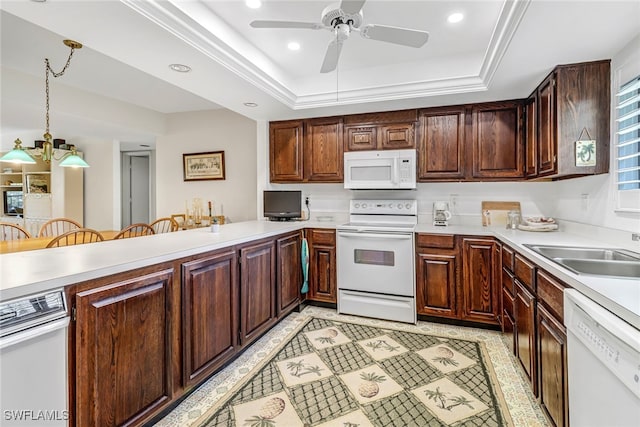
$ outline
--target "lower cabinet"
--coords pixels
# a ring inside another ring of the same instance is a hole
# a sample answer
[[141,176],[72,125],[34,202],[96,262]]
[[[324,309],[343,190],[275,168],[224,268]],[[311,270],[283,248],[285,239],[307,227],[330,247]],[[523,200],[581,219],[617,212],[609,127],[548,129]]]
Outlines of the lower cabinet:
[[336,304],[337,300],[336,248],[336,235],[335,230],[327,229],[309,229],[307,232],[310,262],[308,275],[309,283],[309,292],[307,296],[307,300]]
[[296,232],[285,236],[281,237],[276,240],[277,261],[277,284],[276,288],[277,294],[277,316],[281,317],[286,315],[299,305],[301,298],[302,273],[301,264],[301,232]]
[[546,310],[542,304],[538,303],[537,312],[538,362],[539,374],[539,400],[542,407],[555,426],[564,427],[569,425],[568,398],[567,348],[566,328]]
[[462,283],[462,300],[461,319],[464,320],[499,325],[498,318],[500,305],[499,292],[500,279],[496,275],[495,265],[498,259],[496,248],[497,242],[492,238],[462,237],[463,278]]
[[237,259],[236,250],[227,249],[208,256],[182,264],[182,329],[183,351],[183,386],[188,387],[201,381],[234,356],[238,348],[238,311],[239,295],[237,283]]
[[172,350],[174,338],[172,323],[176,314],[173,303],[173,269],[165,269],[137,277],[121,280],[115,275],[113,281],[103,281],[98,287],[76,293],[73,299],[76,312],[75,338],[75,400],[75,426],[112,426],[141,424],[173,399],[174,388],[172,370],[174,363],[178,363]]
[[515,299],[514,303],[516,339],[516,355],[531,383],[535,395],[537,395],[535,328],[535,312],[536,304],[534,295],[522,285],[518,279],[515,279]]
[[416,294],[417,314],[451,318],[458,318],[458,307],[456,293],[456,289],[459,282],[459,254],[455,242],[455,237],[451,235],[418,234],[416,241],[417,250],[416,255]]
[[261,242],[248,244],[239,248],[240,270],[240,339],[242,347],[256,340],[263,333],[276,323],[276,254],[274,240],[267,240]]

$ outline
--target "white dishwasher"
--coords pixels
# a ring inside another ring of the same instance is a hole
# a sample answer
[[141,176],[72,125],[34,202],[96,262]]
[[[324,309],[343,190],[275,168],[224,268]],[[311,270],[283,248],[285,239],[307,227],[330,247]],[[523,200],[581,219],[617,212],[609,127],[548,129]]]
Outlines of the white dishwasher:
[[0,302],[0,426],[68,426],[67,349],[67,333],[69,321],[63,289],[53,291],[2,302]]
[[569,421],[572,427],[632,426],[636,427],[640,425],[640,331],[579,292],[574,289],[567,289],[564,294],[565,316],[565,324],[567,328],[568,356]]

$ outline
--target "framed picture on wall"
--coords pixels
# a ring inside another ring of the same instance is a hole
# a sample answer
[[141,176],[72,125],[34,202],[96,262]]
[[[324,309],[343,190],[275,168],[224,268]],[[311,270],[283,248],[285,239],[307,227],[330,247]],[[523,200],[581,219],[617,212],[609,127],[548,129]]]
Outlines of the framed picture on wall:
[[195,153],[187,153],[183,154],[183,167],[184,181],[207,180],[225,180],[224,151],[215,151],[217,152]]
[[27,193],[49,193],[49,187],[47,177],[43,175],[36,175],[30,174],[26,175],[27,185]]

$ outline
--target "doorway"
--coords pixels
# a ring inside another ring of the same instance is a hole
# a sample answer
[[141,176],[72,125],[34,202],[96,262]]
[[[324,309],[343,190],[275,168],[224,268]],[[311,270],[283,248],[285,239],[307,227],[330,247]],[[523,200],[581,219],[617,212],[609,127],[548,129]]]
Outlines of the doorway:
[[122,228],[135,223],[150,223],[151,203],[150,152],[144,152],[122,152],[122,216]]

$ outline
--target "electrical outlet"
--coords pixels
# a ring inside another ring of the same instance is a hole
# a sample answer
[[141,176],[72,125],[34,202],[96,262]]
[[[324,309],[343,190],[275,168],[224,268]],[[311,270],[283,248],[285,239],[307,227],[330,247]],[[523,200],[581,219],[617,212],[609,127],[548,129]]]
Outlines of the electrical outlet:
[[581,195],[581,210],[583,211],[587,211],[589,208],[589,193],[584,193],[582,194]]
[[310,202],[310,200],[309,196],[306,196],[305,199],[305,206],[309,206]]
[[449,198],[450,210],[453,212],[451,213],[455,213],[457,212],[458,194],[450,194]]

